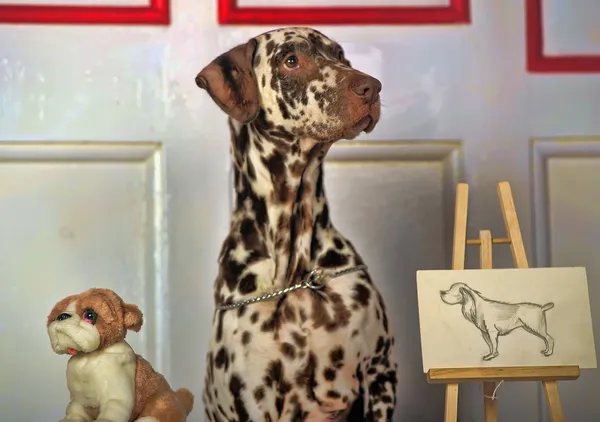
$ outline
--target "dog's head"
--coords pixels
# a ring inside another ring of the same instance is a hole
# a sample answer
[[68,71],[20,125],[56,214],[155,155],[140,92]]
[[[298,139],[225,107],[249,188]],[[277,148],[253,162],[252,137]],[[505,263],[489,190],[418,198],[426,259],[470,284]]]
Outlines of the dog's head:
[[196,84],[207,91],[218,106],[232,118],[243,123],[248,123],[260,117],[261,123],[266,129],[298,139],[306,138],[321,142],[330,142],[342,139],[353,139],[363,131],[371,132],[380,119],[380,96],[381,84],[377,79],[352,68],[340,45],[317,31],[309,28],[284,28],[265,33],[221,55],[203,69],[196,77]]
[[110,290],[93,288],[77,295],[68,296],[57,303],[50,313],[47,319],[47,329],[52,348],[56,354],[66,354],[89,353],[106,347],[123,340],[126,335],[127,330],[139,331],[143,323],[143,316],[137,306],[125,303],[116,293]]
[[466,303],[469,298],[472,298],[471,290],[466,284],[458,282],[460,283],[455,283],[447,290],[440,290],[440,296],[443,302],[450,305],[462,304]]

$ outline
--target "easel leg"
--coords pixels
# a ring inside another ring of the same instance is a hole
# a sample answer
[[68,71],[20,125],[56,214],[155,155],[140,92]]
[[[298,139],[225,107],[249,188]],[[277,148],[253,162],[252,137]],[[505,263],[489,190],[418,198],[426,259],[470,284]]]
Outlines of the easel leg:
[[[457,184],[455,211],[454,236],[452,266],[453,270],[462,270],[465,266],[466,242],[467,215],[468,209],[468,185],[464,183]],[[445,410],[444,422],[457,422],[458,418],[458,383],[450,383],[446,385]]]
[[497,400],[491,398],[494,394],[496,386],[496,382],[484,382],[484,387],[483,391],[484,397],[484,406],[485,422],[498,422],[498,413]]
[[[485,422],[498,422],[498,414],[497,401],[494,397],[496,386],[496,382],[484,382],[484,387],[483,391],[484,399]],[[480,248],[480,269],[490,269],[493,267],[492,254],[492,238],[490,230],[481,230],[479,233],[479,238],[481,243]]]
[[551,418],[551,422],[564,422],[565,420],[560,400],[557,381],[545,381],[542,382],[544,390],[548,404]]
[[444,422],[457,422],[458,410],[458,383],[452,383],[446,386],[445,411],[445,415]]
[[511,188],[509,182],[500,182],[497,189],[503,217],[507,233],[510,240],[511,251],[516,268],[529,268],[528,262],[525,250],[524,245],[515,207]]
[[[517,215],[510,185],[508,182],[502,182],[498,184],[498,193],[501,205],[503,217],[510,242],[513,259],[517,268],[529,268]],[[551,418],[551,422],[564,422],[565,420],[560,400],[557,381],[543,381],[542,383],[548,404]]]
[[453,270],[463,270],[465,267],[466,243],[467,216],[468,212],[468,198],[469,190],[468,185],[464,183],[457,184],[455,212],[454,237],[452,267]]

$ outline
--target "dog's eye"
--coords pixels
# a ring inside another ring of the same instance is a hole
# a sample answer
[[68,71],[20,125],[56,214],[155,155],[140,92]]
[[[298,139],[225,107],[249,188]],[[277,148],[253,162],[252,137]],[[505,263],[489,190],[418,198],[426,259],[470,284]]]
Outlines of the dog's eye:
[[67,313],[61,313],[56,319],[57,321],[61,321],[65,320],[72,317],[71,316],[71,315]]
[[344,58],[344,53],[342,49],[340,48],[338,51],[337,55],[339,60],[342,61],[343,61],[345,57]]
[[83,320],[93,325],[96,323],[98,315],[97,314],[93,309],[86,309],[83,311],[82,318]]
[[299,67],[299,62],[298,57],[294,55],[291,55],[287,57],[284,62],[285,66],[289,69],[294,69],[298,67]]

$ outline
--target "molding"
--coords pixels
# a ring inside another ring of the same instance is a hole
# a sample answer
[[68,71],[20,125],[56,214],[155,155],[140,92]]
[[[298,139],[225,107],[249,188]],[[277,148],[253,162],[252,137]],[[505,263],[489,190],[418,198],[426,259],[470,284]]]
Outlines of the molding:
[[149,0],[149,4],[145,6],[107,6],[95,5],[77,6],[69,5],[5,4],[0,4],[0,24],[57,24],[90,25],[94,24],[123,25],[155,25],[166,26],[170,24],[170,7],[169,0]]
[[420,25],[469,24],[471,19],[470,12],[470,0],[450,0],[449,5],[431,6],[380,6],[340,7],[336,6],[328,7],[283,7],[279,6],[269,7],[260,6],[248,7],[239,6],[237,0],[218,0],[218,22],[222,25],[324,25]]
[[535,267],[545,267],[550,266],[551,247],[550,240],[550,229],[548,205],[549,201],[548,182],[548,160],[554,158],[586,158],[595,157],[600,158],[600,138],[575,137],[571,138],[536,138],[531,140],[531,184],[530,189],[533,200],[533,213],[532,211],[534,234],[533,239],[534,243]]
[[337,162],[350,161],[442,161],[449,159],[456,159],[462,153],[462,146],[461,142],[444,140],[437,141],[425,140],[411,140],[409,141],[340,141],[330,149],[325,159],[325,162],[333,161]]
[[600,73],[600,55],[561,55],[549,56],[544,54],[543,13],[543,0],[525,0],[526,32],[526,54],[527,70],[532,73]]
[[161,150],[161,144],[153,142],[123,142],[71,141],[67,142],[51,141],[26,141],[20,142],[0,141],[0,162],[12,162],[16,161],[35,162],[137,162],[147,161],[152,158],[154,153]]

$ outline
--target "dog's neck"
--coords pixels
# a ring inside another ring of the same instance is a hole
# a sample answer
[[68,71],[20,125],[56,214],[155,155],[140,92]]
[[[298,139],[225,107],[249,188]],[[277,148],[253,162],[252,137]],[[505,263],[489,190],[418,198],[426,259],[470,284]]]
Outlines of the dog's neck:
[[[244,125],[230,120],[232,135],[232,154],[234,169],[234,185],[236,197],[232,225],[239,226],[244,245],[254,253],[266,254],[275,260],[275,285],[286,285],[296,282],[309,271],[315,267],[314,260],[320,246],[318,240],[319,230],[330,226],[328,206],[324,192],[322,162],[331,144],[322,144],[306,139],[298,139],[278,129],[266,130],[259,117],[258,121]],[[247,226],[251,223],[255,224],[255,230]]]
[[[215,302],[225,305],[270,291],[278,290],[301,281],[311,269],[319,268],[328,271],[360,265],[363,261],[350,242],[341,235],[331,222],[323,185],[323,159],[332,143],[325,144],[305,139],[298,139],[285,132],[281,128],[270,125],[260,116],[251,123],[245,125],[230,119],[231,139],[231,149],[234,172],[235,201],[229,234],[223,243],[219,259],[219,274],[215,282]],[[364,279],[369,281],[368,274],[363,274]],[[238,311],[243,312],[246,308],[241,306]]]

